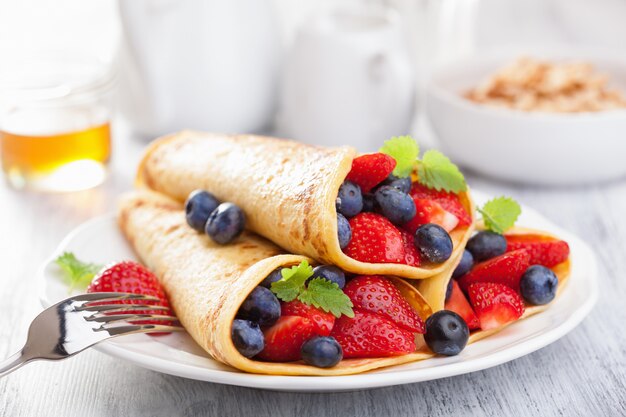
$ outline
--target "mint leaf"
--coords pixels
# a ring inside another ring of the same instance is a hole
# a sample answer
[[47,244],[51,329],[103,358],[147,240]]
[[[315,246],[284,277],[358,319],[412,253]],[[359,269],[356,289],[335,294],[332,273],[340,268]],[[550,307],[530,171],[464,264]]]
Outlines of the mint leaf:
[[383,143],[385,144],[378,151],[394,158],[396,162],[396,166],[392,174],[398,177],[408,177],[412,172],[419,154],[419,147],[416,141],[410,136],[401,136],[397,137],[393,137]]
[[422,160],[418,162],[418,181],[429,188],[433,189],[456,193],[467,190],[467,186],[463,175],[455,164],[452,163],[447,157],[437,150],[429,150],[423,154]]
[[349,317],[354,317],[354,313],[352,309],[353,305],[349,297],[339,288],[337,284],[326,279],[322,278],[315,278],[308,283],[308,287],[301,292],[298,298],[301,302],[321,309],[332,314],[338,318],[343,314]]
[[313,268],[309,265],[307,261],[302,261],[299,265],[288,268],[283,268],[281,272],[282,279],[271,284],[271,291],[280,299],[286,302],[294,300],[305,287],[305,281],[313,275]]
[[55,262],[64,272],[64,278],[70,287],[70,291],[77,287],[83,289],[87,287],[97,273],[101,270],[103,266],[96,264],[83,262],[77,259],[73,253],[65,252],[56,259]]
[[493,232],[501,234],[513,226],[521,213],[521,207],[516,201],[509,197],[502,196],[493,199],[487,202],[482,208],[478,208],[478,211],[482,214],[485,227]]

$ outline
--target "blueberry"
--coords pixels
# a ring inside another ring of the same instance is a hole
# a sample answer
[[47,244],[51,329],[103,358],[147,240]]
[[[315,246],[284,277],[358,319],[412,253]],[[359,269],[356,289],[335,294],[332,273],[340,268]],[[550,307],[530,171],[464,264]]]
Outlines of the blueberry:
[[313,278],[317,277],[324,278],[328,280],[337,284],[339,288],[343,289],[346,281],[344,272],[339,268],[335,266],[329,265],[321,265],[313,268]]
[[453,356],[459,354],[467,344],[469,336],[469,330],[467,325],[463,318],[456,313],[448,310],[441,310],[431,315],[425,322],[426,332],[424,337],[427,344],[432,351],[437,354],[449,356]]
[[261,352],[264,348],[264,336],[258,324],[248,320],[234,319],[231,330],[231,339],[237,350],[245,357],[250,358]]
[[375,199],[382,214],[394,224],[402,224],[411,220],[416,215],[416,208],[413,199],[408,195],[391,186],[381,186],[375,193]]
[[206,224],[205,231],[216,243],[223,244],[229,243],[240,235],[243,231],[245,227],[245,216],[242,210],[236,205],[232,203],[222,203],[212,212]]
[[397,189],[403,193],[408,194],[410,190],[412,185],[411,178],[407,177],[399,178],[391,174],[382,182],[383,187],[385,185],[391,186]]
[[493,258],[502,254],[506,251],[507,245],[506,239],[500,234],[489,231],[480,231],[471,238],[469,240],[466,247],[472,254],[475,261],[480,262]]
[[453,281],[454,280],[450,279],[447,286],[445,297],[445,301],[446,303],[449,299],[451,295],[453,287]]
[[283,278],[282,277],[281,270],[282,272],[283,267],[279,267],[273,271],[264,279],[260,285],[266,288],[271,288],[271,284],[274,282],[278,281]]
[[549,303],[555,298],[558,285],[558,278],[552,270],[541,265],[532,265],[524,273],[520,281],[520,290],[524,299],[531,304],[538,305],[543,305]]
[[474,264],[474,259],[471,252],[464,250],[462,257],[459,263],[454,271],[452,275],[453,278],[457,278],[462,276],[469,272],[472,268]]
[[206,191],[200,190],[194,190],[188,197],[185,203],[185,214],[187,223],[194,229],[198,231],[203,232],[207,221],[211,213],[217,208],[220,203],[214,196]]
[[377,206],[375,198],[373,194],[363,194],[363,205],[362,212],[373,212],[376,210],[376,206]]
[[237,317],[243,319],[252,321],[262,326],[272,325],[280,318],[281,312],[281,308],[280,303],[274,294],[268,289],[264,287],[258,286],[247,297],[242,304],[237,314]]
[[338,237],[340,248],[343,249],[349,244],[352,237],[352,233],[350,225],[348,221],[342,214],[338,213],[337,217]]
[[340,362],[343,357],[343,352],[339,343],[333,337],[327,336],[329,337],[315,337],[310,339],[303,344],[301,350],[301,355],[304,362],[310,365],[322,368],[329,368],[334,366]]
[[347,217],[352,217],[361,212],[363,205],[363,200],[360,187],[356,184],[346,180],[339,188],[336,206],[337,211]]
[[430,262],[435,263],[442,263],[449,259],[453,250],[453,243],[448,233],[439,225],[432,223],[421,225],[415,232],[415,245],[421,255]]

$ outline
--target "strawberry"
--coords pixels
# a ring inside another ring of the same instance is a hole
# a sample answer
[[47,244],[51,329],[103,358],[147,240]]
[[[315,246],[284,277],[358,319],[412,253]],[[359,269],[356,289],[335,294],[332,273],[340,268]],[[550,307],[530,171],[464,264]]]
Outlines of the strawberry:
[[[160,301],[126,300],[106,302],[106,304],[141,304],[156,305],[169,308],[169,303],[166,296],[155,275],[145,267],[133,261],[124,261],[112,265],[104,269],[95,277],[87,288],[87,292],[123,292],[148,295],[158,297]],[[173,315],[170,310],[165,311],[157,310],[135,310],[127,312],[129,314],[144,314]],[[156,320],[146,320],[142,321],[133,321],[132,324],[167,324],[167,322]]]
[[363,311],[355,310],[354,319],[343,315],[337,320],[331,334],[342,347],[344,358],[365,358],[395,356],[414,352],[416,348],[414,334],[407,330],[402,329],[393,322],[382,316]]
[[312,321],[316,335],[323,336],[328,336],[332,330],[335,320],[333,314],[325,312],[322,310],[310,305],[305,304],[297,300],[290,301],[292,302],[281,303],[281,316],[298,316],[306,318]]
[[433,223],[440,225],[448,232],[452,231],[459,223],[459,219],[451,213],[443,209],[443,208],[437,201],[426,199],[420,199],[413,197],[416,209],[416,215],[408,222],[402,225],[403,228],[412,234],[414,234],[418,227],[424,224]]
[[377,263],[404,263],[406,255],[402,238],[399,230],[388,220],[379,214],[366,212],[367,213],[361,213],[349,220],[349,223],[352,230],[352,238],[348,245],[344,250],[347,255],[356,260],[364,262]]
[[405,253],[405,258],[403,263],[407,264],[407,265],[416,267],[420,266],[421,262],[418,250],[415,246],[414,241],[414,235],[404,230],[400,229],[400,234],[401,232]]
[[459,279],[459,284],[463,290],[467,291],[468,286],[477,282],[492,282],[506,285],[516,291],[519,291],[519,283],[522,275],[530,265],[530,255],[523,249],[506,253],[475,265],[470,271]]
[[549,237],[537,235],[528,234],[526,235],[505,235],[507,243],[507,252],[524,249],[530,254],[530,265],[538,264],[547,267],[552,267],[566,260],[569,256],[569,247],[567,242]]
[[472,220],[470,215],[462,204],[458,195],[453,193],[431,189],[417,182],[413,182],[410,194],[414,199],[429,199],[439,203],[444,210],[457,217],[459,221],[459,226],[466,226],[471,224]]
[[453,311],[462,317],[467,324],[469,329],[472,330],[480,328],[480,324],[477,317],[458,284],[455,280],[452,280],[452,291],[450,297],[445,303],[445,309]]
[[361,155],[353,160],[351,171],[348,174],[346,179],[359,185],[363,193],[368,193],[373,188],[387,178],[392,172],[396,166],[396,162],[394,158],[388,155],[380,153]]
[[301,359],[301,347],[306,341],[315,335],[316,324],[308,318],[297,316],[281,316],[275,324],[263,331],[265,342],[264,348],[257,356],[263,360],[281,362],[295,361]]
[[385,317],[404,329],[413,332],[422,334],[425,333],[424,323],[419,316],[391,281],[384,277],[376,275],[370,276],[357,276],[347,283],[343,291],[349,297],[353,304],[354,308],[373,313]]
[[507,286],[501,284],[485,282],[471,284],[468,289],[469,300],[480,322],[481,329],[486,330],[497,328],[514,321],[518,319],[523,315],[525,308],[524,303],[519,294]]

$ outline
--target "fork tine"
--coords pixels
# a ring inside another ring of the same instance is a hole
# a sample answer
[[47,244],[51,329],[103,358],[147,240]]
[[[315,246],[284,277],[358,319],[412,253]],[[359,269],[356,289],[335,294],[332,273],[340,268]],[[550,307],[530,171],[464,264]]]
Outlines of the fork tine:
[[134,300],[155,301],[159,301],[159,298],[152,296],[141,294],[128,293],[110,292],[104,292],[100,293],[91,293],[81,294],[70,298],[72,301],[81,302],[99,302],[121,300]]
[[118,321],[126,321],[149,320],[176,321],[179,319],[175,318],[177,317],[166,315],[138,314],[119,314],[115,315],[97,316],[93,315],[85,318],[85,320],[90,322],[105,323],[112,323]]
[[175,332],[184,331],[184,328],[182,326],[172,325],[163,325],[145,324],[143,325],[129,325],[119,326],[105,327],[104,325],[98,329],[94,329],[94,331],[106,331],[109,335],[114,336],[118,336],[127,334],[140,333],[163,332]]
[[149,310],[170,311],[169,307],[160,306],[156,305],[138,304],[109,304],[105,305],[87,305],[79,306],[75,307],[75,311],[84,311],[105,312],[105,311],[113,313],[116,312],[130,311],[137,310]]

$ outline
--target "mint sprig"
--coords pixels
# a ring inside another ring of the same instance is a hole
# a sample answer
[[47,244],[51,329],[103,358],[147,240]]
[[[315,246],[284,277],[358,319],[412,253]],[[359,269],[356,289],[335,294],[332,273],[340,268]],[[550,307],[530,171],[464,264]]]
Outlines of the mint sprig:
[[451,162],[444,154],[436,150],[429,150],[423,154],[422,160],[418,162],[418,181],[429,188],[435,189],[439,191],[443,190],[447,192],[457,193],[467,190],[467,186],[463,175],[456,165]]
[[401,136],[397,137],[393,137],[385,142],[379,151],[394,158],[396,162],[396,166],[392,174],[399,178],[410,176],[415,166],[415,164],[419,155],[419,147],[416,141],[411,136]]
[[512,227],[513,227],[518,218],[521,213],[521,207],[515,200],[509,197],[501,196],[488,201],[483,207],[477,209],[482,215],[484,223],[486,228],[496,233],[502,234]]
[[439,191],[443,190],[447,192],[457,193],[467,190],[467,186],[463,175],[457,166],[453,163],[442,153],[436,150],[430,150],[425,152],[420,161],[419,156],[419,147],[415,140],[409,136],[398,136],[386,141],[379,151],[393,157],[396,161],[396,166],[392,174],[398,177],[406,177],[410,175],[417,166],[418,181],[427,187]]
[[271,291],[281,300],[287,302],[297,299],[305,304],[314,306],[332,314],[338,318],[343,314],[349,317],[355,317],[352,309],[353,305],[351,301],[336,284],[324,278],[317,277],[313,279],[306,285],[307,280],[313,276],[313,268],[309,265],[307,261],[302,261],[299,265],[288,268],[283,268],[281,272],[282,278],[271,285]]
[[83,262],[76,258],[74,254],[69,252],[65,252],[56,259],[55,262],[64,272],[64,278],[70,287],[69,290],[71,291],[76,288],[83,289],[89,285],[94,277],[104,266],[101,265]]

